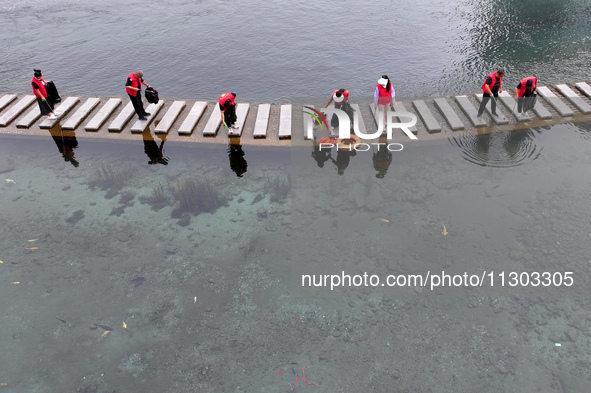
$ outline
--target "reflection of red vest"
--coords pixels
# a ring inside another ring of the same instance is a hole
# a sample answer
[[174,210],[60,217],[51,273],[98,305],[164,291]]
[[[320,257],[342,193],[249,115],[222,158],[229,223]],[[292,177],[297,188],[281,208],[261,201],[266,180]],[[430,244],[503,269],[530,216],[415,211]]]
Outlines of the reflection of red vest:
[[378,102],[379,105],[388,105],[391,103],[392,97],[392,86],[390,86],[390,91],[387,91],[382,85],[378,84],[377,87],[379,93]]
[[[129,75],[128,78],[132,80],[131,87],[137,88],[141,90],[141,84],[140,79],[135,76],[135,72]],[[138,92],[135,90],[129,89],[126,85],[126,92],[130,95],[136,97]]]
[[229,92],[228,93],[224,93],[220,96],[218,101],[221,107],[224,107],[224,104],[229,98],[231,105],[235,105],[235,98],[233,94]]
[[[492,78],[492,82],[490,85],[491,92],[496,83],[497,78],[496,73],[496,71],[492,73],[487,76]],[[486,93],[485,86],[487,85],[486,80],[482,86],[482,90]],[[499,84],[502,79],[501,78],[503,77],[499,78]]]
[[525,93],[526,89],[526,85],[528,80],[532,80],[532,92],[537,82],[537,80],[534,76],[530,76],[525,78],[520,81],[521,88],[519,89],[518,90],[518,97],[523,97]]
[[[47,98],[48,95],[46,91],[45,85],[46,83],[42,77],[38,79],[34,77],[33,78],[31,82],[33,88],[33,92],[35,96],[39,98],[43,97]],[[41,96],[39,96],[36,91],[35,86],[34,88],[33,83],[37,84],[39,92],[41,93]]]

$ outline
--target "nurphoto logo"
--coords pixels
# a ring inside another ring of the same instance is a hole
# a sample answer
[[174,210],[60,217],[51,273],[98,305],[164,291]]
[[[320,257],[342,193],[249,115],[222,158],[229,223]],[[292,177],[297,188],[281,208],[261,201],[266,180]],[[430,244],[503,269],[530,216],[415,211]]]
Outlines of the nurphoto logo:
[[[349,139],[352,135],[351,130],[358,137],[362,139],[374,139],[380,137],[384,131],[384,116],[382,111],[376,111],[374,114],[378,128],[376,132],[369,134],[364,133],[360,130],[359,123],[359,115],[357,111],[353,111],[353,127],[351,127],[350,118],[346,112],[340,109],[332,107],[328,107],[317,110],[308,106],[303,106],[303,113],[311,116],[305,116],[304,127],[304,131],[306,139],[314,139],[313,128],[315,122],[329,129],[326,118],[336,115],[338,119],[338,137],[341,139]],[[392,131],[397,128],[402,130],[410,139],[416,140],[417,138],[409,129],[417,123],[417,116],[408,112],[397,112],[392,110],[388,110],[387,115],[386,134],[388,139],[392,139]],[[394,121],[395,119],[408,118],[411,121],[403,122]]]

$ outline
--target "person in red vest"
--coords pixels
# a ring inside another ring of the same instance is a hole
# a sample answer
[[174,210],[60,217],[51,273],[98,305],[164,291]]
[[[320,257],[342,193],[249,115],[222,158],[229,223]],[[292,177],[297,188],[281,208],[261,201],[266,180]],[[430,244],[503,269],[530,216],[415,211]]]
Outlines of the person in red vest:
[[502,79],[504,75],[504,69],[500,69],[492,73],[487,76],[484,83],[481,87],[483,91],[483,98],[480,105],[477,116],[480,117],[484,111],[489,100],[493,96],[494,98],[491,102],[491,108],[493,116],[497,116],[496,109],[496,98],[501,91],[502,93]]
[[33,92],[35,96],[39,106],[41,115],[47,115],[49,119],[53,120],[57,118],[53,111],[53,103],[48,100],[48,94],[46,90],[46,83],[42,76],[41,70],[35,69],[34,72],[34,76],[31,81]]
[[150,116],[150,113],[145,112],[142,101],[141,96],[141,86],[142,84],[148,87],[152,87],[143,80],[143,71],[135,71],[128,76],[125,87],[126,91],[129,96],[132,103],[134,107],[135,111],[139,118],[139,120],[147,120],[146,116]]
[[377,84],[374,95],[374,108],[379,108],[379,110],[384,112],[384,126],[387,121],[387,113],[388,107],[391,108],[393,107],[395,100],[395,91],[387,75],[382,75]]
[[[353,120],[350,106],[349,101],[349,91],[345,89],[334,90],[329,101],[325,106],[325,108],[329,106],[334,99],[336,109],[341,109],[345,111],[349,115],[350,121],[350,127],[354,126],[353,125]],[[338,116],[334,113],[331,119],[331,128],[336,128],[338,124]],[[333,135],[333,129],[331,135]]]
[[[524,113],[532,107],[530,97],[534,96],[534,92],[537,86],[537,79],[534,75],[529,77],[523,78],[515,88],[515,95],[517,100],[518,106],[518,113]],[[528,99],[524,98],[528,97]]]
[[236,112],[235,107],[235,99],[236,95],[235,93],[227,92],[220,95],[218,102],[221,113],[222,124],[227,128],[231,128],[236,129],[235,124],[237,120]]

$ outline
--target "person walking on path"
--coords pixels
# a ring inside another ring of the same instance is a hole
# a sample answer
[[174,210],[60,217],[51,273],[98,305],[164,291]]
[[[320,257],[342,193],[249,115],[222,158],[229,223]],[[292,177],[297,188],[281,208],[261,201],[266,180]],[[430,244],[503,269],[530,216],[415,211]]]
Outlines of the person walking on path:
[[35,96],[39,106],[41,115],[47,115],[49,119],[53,120],[57,119],[57,118],[53,111],[53,103],[48,100],[48,94],[46,88],[47,82],[43,79],[41,70],[35,69],[34,72],[34,76],[31,81],[33,92]]
[[125,87],[127,92],[134,107],[135,111],[139,118],[139,120],[147,120],[146,116],[150,116],[150,113],[145,112],[142,101],[141,96],[141,86],[142,84],[149,88],[152,87],[143,80],[143,71],[135,71],[128,76]]
[[528,76],[530,77],[523,78],[515,88],[515,94],[517,101],[517,107],[518,113],[524,113],[533,107],[532,102],[535,96],[534,92],[537,87],[537,78],[534,76]]
[[384,115],[384,126],[387,122],[387,116],[388,108],[393,108],[395,100],[395,91],[387,75],[382,75],[377,84],[374,95],[374,111],[377,107],[379,111],[383,111]]
[[225,128],[237,129],[239,127],[235,127],[235,123],[237,120],[235,100],[236,94],[231,92],[227,92],[219,96],[218,102],[221,113],[222,124],[223,124]]
[[488,102],[492,95],[491,109],[493,116],[497,116],[496,107],[496,99],[501,91],[502,93],[502,79],[504,75],[504,70],[501,68],[487,76],[483,85],[482,84],[483,95],[481,103],[478,112],[477,116],[480,117],[484,111]]

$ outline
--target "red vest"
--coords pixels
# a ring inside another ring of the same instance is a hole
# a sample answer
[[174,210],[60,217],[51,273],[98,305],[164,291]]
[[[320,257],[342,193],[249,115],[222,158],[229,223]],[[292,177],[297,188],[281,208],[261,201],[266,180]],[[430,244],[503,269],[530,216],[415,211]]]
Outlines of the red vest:
[[229,99],[231,103],[231,105],[235,105],[235,98],[233,94],[229,92],[225,93],[223,93],[219,98],[218,102],[222,108],[224,105],[225,101]]
[[[131,87],[137,88],[141,90],[141,84],[140,79],[135,76],[135,72],[133,73],[132,73],[128,76],[128,80],[130,77],[132,80]],[[137,96],[138,91],[131,89],[129,89],[127,85],[126,87],[126,91],[129,95],[133,96]]]
[[[348,90],[344,90],[344,92],[342,92],[342,94],[345,98],[346,100],[349,96],[349,92]],[[336,93],[340,90],[334,90],[332,94],[334,98],[335,93]]]
[[392,86],[390,86],[390,91],[387,91],[382,85],[378,84],[377,87],[379,93],[378,102],[379,105],[387,105],[391,104],[392,98]]
[[519,89],[518,90],[518,97],[523,97],[525,93],[526,89],[526,85],[528,80],[532,80],[532,92],[534,87],[537,83],[537,79],[533,76],[531,76],[525,78],[520,81],[521,88]]
[[[48,94],[47,94],[45,86],[45,82],[43,78],[38,79],[34,77],[33,78],[31,82],[33,88],[33,92],[36,97],[40,98],[45,97],[43,98],[47,98]],[[34,89],[33,83],[37,84],[39,92],[41,93],[41,96],[38,95],[35,88]]]
[[[492,83],[490,85],[490,89],[492,92],[492,88],[495,86],[497,78],[496,73],[496,71],[488,75],[492,79]],[[486,80],[482,86],[482,90],[486,93],[489,93],[485,90],[485,86],[487,85]],[[500,81],[502,80],[502,76],[499,80]]]

